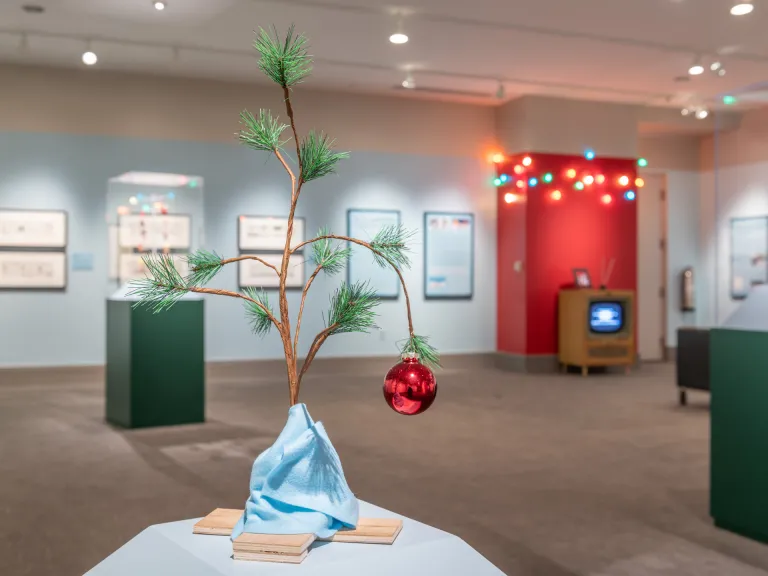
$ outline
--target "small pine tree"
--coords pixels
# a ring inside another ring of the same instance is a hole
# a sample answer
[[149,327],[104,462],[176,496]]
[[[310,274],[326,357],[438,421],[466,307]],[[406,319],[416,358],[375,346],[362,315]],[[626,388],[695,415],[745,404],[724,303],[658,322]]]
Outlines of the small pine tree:
[[[282,41],[274,28],[272,36],[261,28],[253,45],[260,55],[259,67],[268,77],[282,88],[289,124],[282,123],[267,110],[259,110],[258,116],[244,110],[239,117],[242,128],[238,134],[239,141],[250,148],[271,153],[280,161],[291,180],[291,200],[285,246],[279,268],[254,255],[224,259],[214,252],[199,250],[187,256],[190,273],[182,278],[169,254],[149,254],[144,257],[149,276],[133,283],[132,293],[139,297],[138,305],[147,305],[156,312],[169,308],[188,292],[220,295],[242,299],[253,333],[265,336],[274,326],[282,340],[286,362],[291,406],[298,403],[302,379],[322,345],[332,335],[351,332],[367,332],[374,326],[377,297],[367,282],[343,283],[330,298],[330,310],[324,315],[325,327],[314,339],[299,369],[298,362],[298,339],[306,297],[312,283],[320,272],[331,275],[341,272],[350,254],[349,242],[369,249],[376,264],[385,268],[390,267],[397,273],[405,295],[409,334],[401,346],[401,354],[416,354],[426,365],[439,366],[438,354],[425,337],[414,334],[409,295],[401,271],[409,265],[407,241],[411,235],[400,225],[381,229],[370,242],[334,234],[327,228],[321,229],[316,237],[291,248],[295,210],[304,184],[333,173],[339,161],[348,157],[349,153],[333,151],[334,141],[323,133],[311,132],[301,139],[297,132],[291,96],[293,87],[308,77],[312,69],[312,60],[307,51],[307,39],[291,26]],[[264,289],[246,289],[242,293],[205,287],[225,265],[247,259],[254,260],[271,269],[279,278],[278,301],[279,314],[275,314]],[[316,267],[303,289],[295,331],[292,337],[286,291],[289,257],[306,245],[311,245],[312,259]],[[291,162],[285,147],[293,139],[297,161]]]

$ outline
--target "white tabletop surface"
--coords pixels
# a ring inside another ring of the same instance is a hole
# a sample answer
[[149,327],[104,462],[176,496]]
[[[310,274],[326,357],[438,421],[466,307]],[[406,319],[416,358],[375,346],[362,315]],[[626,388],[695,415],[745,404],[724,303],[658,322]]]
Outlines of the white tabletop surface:
[[453,535],[370,504],[360,500],[360,516],[376,518],[399,518],[403,520],[403,529],[393,545],[315,542],[305,560],[297,565],[232,560],[232,543],[228,537],[199,535],[192,534],[192,527],[199,519],[186,520],[150,526],[87,573],[86,576],[166,576],[173,575],[196,576],[239,576],[287,574],[323,576],[353,575],[357,576],[414,575],[498,576],[504,574],[461,539]]

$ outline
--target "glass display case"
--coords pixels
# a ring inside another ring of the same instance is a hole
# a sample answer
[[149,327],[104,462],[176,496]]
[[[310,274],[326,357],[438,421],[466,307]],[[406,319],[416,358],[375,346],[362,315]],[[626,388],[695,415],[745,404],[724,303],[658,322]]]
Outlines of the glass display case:
[[186,255],[202,246],[204,242],[204,183],[202,177],[178,174],[143,172],[128,172],[108,180],[106,208],[106,219],[108,227],[109,265],[108,288],[109,294],[119,291],[127,291],[129,281],[144,277],[145,271],[142,255],[153,252],[171,254],[174,258],[179,272],[185,276],[187,272]]

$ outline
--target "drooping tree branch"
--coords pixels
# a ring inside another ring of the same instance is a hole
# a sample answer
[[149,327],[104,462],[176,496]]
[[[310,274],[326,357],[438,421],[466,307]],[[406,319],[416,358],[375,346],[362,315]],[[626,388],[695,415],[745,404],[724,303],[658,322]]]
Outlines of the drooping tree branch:
[[299,244],[291,250],[291,253],[298,251],[304,246],[321,240],[330,239],[345,241],[365,247],[380,258],[388,263],[397,274],[404,292],[406,304],[409,332],[410,337],[414,338],[414,332],[409,294],[400,268],[396,265],[385,255],[369,243],[355,238],[331,234],[326,234],[303,242]]
[[299,336],[305,301],[310,287],[317,276],[323,268],[323,265],[318,265],[313,273],[308,280],[302,292],[301,302],[298,314],[296,327],[294,337],[293,349],[294,353],[294,357],[298,359],[297,351]]
[[221,265],[224,265],[244,260],[252,260],[257,261],[271,269],[279,276],[279,271],[275,265],[271,264],[259,257],[254,255],[242,255],[242,256],[225,259],[221,260]]

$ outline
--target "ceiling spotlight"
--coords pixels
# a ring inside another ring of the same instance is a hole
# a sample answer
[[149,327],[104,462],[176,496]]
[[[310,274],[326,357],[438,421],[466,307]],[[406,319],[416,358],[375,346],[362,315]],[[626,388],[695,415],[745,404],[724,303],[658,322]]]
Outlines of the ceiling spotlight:
[[416,86],[415,81],[411,73],[409,72],[405,80],[403,80],[402,84],[403,88],[410,89],[415,89]]
[[91,50],[90,45],[82,55],[82,62],[88,66],[92,66],[96,64],[98,60],[96,53]]
[[714,61],[710,66],[710,70],[714,72],[715,72],[722,68],[722,63],[719,61]]
[[165,10],[167,6],[166,2],[161,0],[157,0],[153,2],[153,5],[156,10],[161,11]]
[[689,69],[688,71],[689,75],[696,76],[696,75],[700,75],[704,72],[704,68],[699,62],[695,62]]
[[690,115],[691,111],[690,109],[686,107],[681,110],[681,115],[686,116]]
[[737,0],[729,12],[735,16],[740,16],[750,14],[754,9],[754,7],[751,0]]
[[708,117],[709,113],[709,111],[705,108],[699,108],[695,113],[695,117],[700,120],[702,120]]
[[389,38],[390,42],[394,44],[403,44],[408,42],[409,38],[404,31],[402,15],[398,20],[398,24],[395,33],[391,34]]
[[725,68],[721,68],[717,70],[716,74],[720,77],[721,77],[725,76],[726,72]]

